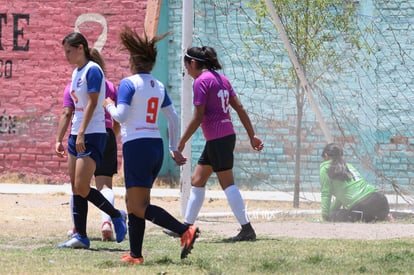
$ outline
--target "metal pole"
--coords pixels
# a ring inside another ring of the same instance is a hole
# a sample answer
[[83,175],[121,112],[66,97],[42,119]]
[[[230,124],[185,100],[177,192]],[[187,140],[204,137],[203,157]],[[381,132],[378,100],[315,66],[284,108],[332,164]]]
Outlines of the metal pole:
[[[188,159],[186,164],[181,167],[180,174],[180,192],[181,214],[184,217],[191,188],[191,152],[192,154],[191,145],[191,139],[189,139],[186,144],[183,153]],[[181,99],[181,134],[183,134],[192,116],[192,82],[191,78],[187,73],[183,66],[183,71]],[[182,15],[182,56],[184,56],[187,48],[191,47],[192,43],[193,27],[193,0],[183,0]]]

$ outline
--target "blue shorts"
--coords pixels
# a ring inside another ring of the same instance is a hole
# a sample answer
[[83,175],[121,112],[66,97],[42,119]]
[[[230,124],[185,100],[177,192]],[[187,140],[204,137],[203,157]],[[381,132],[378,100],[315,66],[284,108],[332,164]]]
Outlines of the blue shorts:
[[106,142],[106,133],[93,133],[91,134],[85,134],[85,143],[86,149],[84,153],[77,153],[76,148],[76,141],[77,135],[69,135],[68,144],[68,152],[73,155],[77,158],[80,158],[88,156],[92,158],[96,162],[96,166],[100,166]]
[[129,141],[123,144],[123,158],[125,185],[127,189],[131,187],[139,187],[152,188],[154,182],[157,177],[162,165],[164,152],[162,139],[154,138],[141,138]]
[[198,164],[203,165],[211,165],[214,172],[219,172],[231,169],[233,168],[234,158],[233,152],[235,147],[236,135],[233,134],[228,136],[208,141],[207,141],[203,151],[198,161]]
[[108,128],[107,129],[107,134],[106,132],[107,139],[104,151],[102,160],[100,165],[96,167],[96,169],[94,175],[97,176],[107,176],[111,177],[115,174],[117,173],[118,165],[118,156],[117,143],[115,135],[112,129]]

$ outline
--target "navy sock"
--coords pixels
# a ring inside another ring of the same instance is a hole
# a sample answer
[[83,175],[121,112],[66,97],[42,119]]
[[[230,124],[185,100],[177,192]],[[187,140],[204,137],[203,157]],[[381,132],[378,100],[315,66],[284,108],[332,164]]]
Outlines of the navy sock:
[[112,218],[120,217],[120,213],[119,210],[115,209],[113,205],[103,196],[101,192],[100,193],[97,189],[91,188],[90,187],[90,191],[86,199],[91,202],[101,210],[106,213]]
[[142,257],[142,250],[144,235],[146,224],[146,223],[145,219],[140,218],[136,216],[133,214],[128,214],[128,225],[130,249],[130,255],[133,257],[137,258]]
[[162,208],[154,205],[149,204],[147,208],[145,214],[145,219],[150,221],[153,223],[162,227],[170,230],[181,235],[188,229],[188,226],[181,223],[166,211]]
[[73,219],[76,232],[79,236],[83,237],[87,237],[86,228],[87,224],[88,202],[88,201],[79,195],[73,195]]

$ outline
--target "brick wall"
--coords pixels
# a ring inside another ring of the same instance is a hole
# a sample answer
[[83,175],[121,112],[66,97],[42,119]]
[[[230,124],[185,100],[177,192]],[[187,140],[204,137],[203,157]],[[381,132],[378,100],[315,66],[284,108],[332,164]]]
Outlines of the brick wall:
[[145,16],[146,1],[113,1],[109,0],[93,1],[57,1],[7,0],[1,2],[0,9],[0,148],[0,174],[15,173],[44,177],[51,182],[69,182],[66,171],[66,160],[59,159],[54,153],[55,136],[58,119],[61,111],[63,89],[70,78],[73,69],[65,58],[61,43],[62,39],[77,27],[87,38],[91,46],[100,47],[107,64],[107,78],[118,85],[120,79],[129,74],[127,53],[118,51],[119,42],[118,35],[122,26],[126,24],[137,29],[142,29]]

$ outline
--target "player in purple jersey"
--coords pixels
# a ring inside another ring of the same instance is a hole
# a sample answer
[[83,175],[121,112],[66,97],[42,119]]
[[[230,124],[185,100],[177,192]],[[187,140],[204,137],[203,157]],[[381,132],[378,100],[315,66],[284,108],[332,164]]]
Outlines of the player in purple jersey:
[[[215,49],[205,46],[203,47],[193,47],[188,49],[184,57],[184,64],[189,75],[194,78],[193,88],[194,98],[193,96],[194,111],[193,116],[178,144],[178,150],[183,151],[185,144],[200,126],[207,142],[195,168],[191,181],[192,188],[186,210],[185,219],[185,224],[194,224],[201,208],[205,197],[205,186],[212,173],[216,173],[221,187],[224,191],[230,206],[236,218],[241,225],[241,230],[237,236],[224,240],[229,242],[244,241],[252,241],[256,240],[256,234],[248,218],[243,200],[234,180],[232,167],[234,159],[233,154],[236,137],[230,115],[230,106],[236,111],[249,137],[252,148],[257,151],[261,151],[264,143],[256,136],[249,117],[227,78],[216,71],[221,68]],[[163,230],[166,234],[173,235],[169,231]]]
[[[112,187],[113,175],[117,173],[118,165],[117,142],[116,137],[119,133],[119,123],[113,120],[109,113],[105,111],[105,123],[107,139],[101,165],[97,167],[94,174],[96,187],[113,206],[114,204],[114,194]],[[71,83],[69,83],[64,90],[63,105],[64,110],[61,119],[65,126],[62,130],[66,131],[68,125],[73,113],[75,106],[70,94],[70,87]],[[102,237],[102,241],[110,241],[114,240],[113,235],[112,223],[109,215],[102,211],[101,210],[102,219],[101,231]],[[113,83],[106,79],[105,84],[106,97],[108,97],[115,101],[117,100],[117,90]],[[102,57],[96,49],[91,49],[91,54],[105,74],[105,63]],[[76,232],[74,228],[68,231],[68,236],[71,238]],[[73,196],[71,196],[70,204],[73,206]],[[60,133],[57,135],[64,134],[64,133]]]
[[193,247],[194,242],[200,233],[196,226],[189,226],[181,223],[161,207],[151,204],[150,199],[151,188],[161,168],[164,154],[163,149],[163,142],[158,126],[158,118],[161,111],[168,120],[169,146],[170,153],[178,166],[185,163],[186,159],[177,148],[179,120],[174,107],[163,84],[154,77],[151,72],[156,61],[157,52],[155,44],[168,34],[148,38],[145,34],[142,38],[132,29],[125,27],[120,36],[124,48],[129,51],[131,76],[125,78],[120,82],[117,105],[110,99],[106,99],[104,106],[111,116],[121,124],[121,137],[123,148],[124,173],[126,190],[126,201],[128,213],[128,224],[130,248],[130,252],[122,256],[121,261],[130,264],[140,264],[144,262],[142,249],[146,220],[177,233],[181,238],[181,259],[187,257]]
[[[66,36],[62,42],[66,58],[70,64],[77,65],[72,74],[70,93],[74,106],[71,127],[71,133],[68,140],[68,167],[73,193],[73,219],[76,232],[70,240],[59,245],[59,247],[90,248],[90,242],[86,232],[86,227],[88,208],[88,200],[111,217],[115,230],[117,243],[123,241],[127,232],[126,223],[126,215],[124,211],[116,209],[97,189],[90,187],[90,181],[97,167],[101,163],[107,137],[105,128],[104,111],[102,105],[105,98],[105,77],[103,71],[97,63],[88,46],[88,42],[82,34],[75,32]],[[62,142],[65,131],[62,127],[69,125],[64,123],[59,123],[55,150],[58,156],[63,157],[65,152]],[[63,110],[62,116],[67,111]]]

